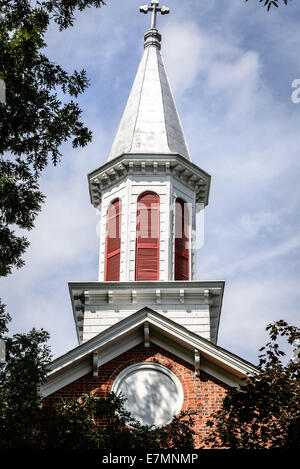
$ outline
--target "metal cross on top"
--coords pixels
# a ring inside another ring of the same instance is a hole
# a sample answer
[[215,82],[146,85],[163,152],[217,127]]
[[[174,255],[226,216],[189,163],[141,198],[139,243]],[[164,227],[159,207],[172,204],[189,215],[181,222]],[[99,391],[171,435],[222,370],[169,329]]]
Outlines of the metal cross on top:
[[150,11],[152,12],[151,27],[151,29],[156,29],[156,17],[158,12],[161,12],[162,15],[168,14],[170,13],[170,9],[168,7],[164,6],[163,5],[160,9],[159,6],[159,0],[151,0],[151,6],[147,6],[147,5],[140,6],[140,12],[146,14]]

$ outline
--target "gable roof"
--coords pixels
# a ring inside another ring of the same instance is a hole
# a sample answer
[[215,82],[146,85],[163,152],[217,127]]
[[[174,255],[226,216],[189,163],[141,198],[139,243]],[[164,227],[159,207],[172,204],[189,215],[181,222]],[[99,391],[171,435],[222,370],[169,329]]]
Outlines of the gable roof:
[[94,352],[97,352],[99,367],[144,341],[144,327],[145,323],[149,326],[151,342],[163,348],[189,363],[194,365],[195,350],[200,351],[201,361],[200,368],[228,385],[235,386],[241,383],[241,379],[256,372],[256,367],[247,361],[188,330],[179,324],[149,308],[145,307],[99,334],[88,341],[80,345],[54,360],[49,367],[48,380],[41,388],[42,397],[45,397],[80,378],[93,370],[93,360]]

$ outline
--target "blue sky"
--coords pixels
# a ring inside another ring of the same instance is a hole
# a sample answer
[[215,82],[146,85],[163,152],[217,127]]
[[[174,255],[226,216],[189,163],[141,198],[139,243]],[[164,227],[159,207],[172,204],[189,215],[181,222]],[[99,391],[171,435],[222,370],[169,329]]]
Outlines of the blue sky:
[[[165,0],[172,13],[157,20],[163,37],[162,53],[193,162],[212,175],[212,181],[209,205],[205,211],[205,237],[203,247],[197,251],[198,280],[226,280],[224,300],[219,333],[219,344],[246,359],[256,363],[257,349],[265,343],[264,327],[270,322],[281,318],[299,325],[300,283],[300,224],[299,217],[300,195],[300,105],[292,102],[292,81],[300,78],[299,52],[300,48],[299,20],[300,16],[300,3],[296,0],[287,6],[267,12],[257,0],[201,0]],[[94,132],[93,142],[87,148],[73,150],[70,144],[64,144],[62,162],[55,168],[49,166],[41,180],[42,191],[47,195],[47,200],[29,237],[31,245],[26,254],[26,266],[1,282],[1,296],[13,318],[11,332],[28,331],[32,326],[50,331],[53,354],[57,356],[76,346],[76,337],[67,285],[68,281],[97,281],[98,248],[97,225],[99,217],[90,203],[86,174],[106,161],[143,51],[143,35],[150,25],[150,17],[139,13],[139,1],[108,0],[107,5],[99,10],[90,9],[78,15],[74,28],[61,33],[53,25],[47,35],[48,55],[68,70],[85,68],[90,79],[90,87],[80,99],[84,121]]]

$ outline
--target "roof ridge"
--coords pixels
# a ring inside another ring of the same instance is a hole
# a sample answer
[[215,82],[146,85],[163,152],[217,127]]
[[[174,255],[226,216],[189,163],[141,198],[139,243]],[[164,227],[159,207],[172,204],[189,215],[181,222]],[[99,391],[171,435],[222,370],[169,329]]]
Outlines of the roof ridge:
[[147,50],[147,57],[145,61],[144,71],[143,74],[143,78],[141,87],[140,91],[138,109],[136,114],[135,123],[133,129],[132,137],[131,142],[130,149],[129,147],[129,152],[131,152],[133,145],[135,131],[138,119],[140,107],[142,96],[143,87],[145,79],[147,65],[149,58],[149,52],[150,48],[148,48],[145,50],[145,54]]

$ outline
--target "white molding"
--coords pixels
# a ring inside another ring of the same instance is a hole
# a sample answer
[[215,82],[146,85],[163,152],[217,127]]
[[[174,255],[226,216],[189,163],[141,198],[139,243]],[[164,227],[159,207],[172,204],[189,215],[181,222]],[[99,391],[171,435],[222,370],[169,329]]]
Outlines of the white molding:
[[200,377],[200,366],[201,356],[199,350],[195,349],[194,352],[195,370],[195,375],[196,377]]
[[60,389],[75,381],[88,373],[92,371],[92,365],[90,355],[89,355],[85,357],[85,359],[78,362],[72,363],[70,367],[64,367],[60,373],[56,373],[55,377],[53,379],[49,373],[48,381],[42,385],[40,389],[41,394],[44,398],[50,395]]
[[98,350],[97,350],[93,352],[93,377],[98,377],[99,373],[97,372],[99,371],[98,368]]
[[[49,368],[48,381],[42,388],[42,395],[46,396],[92,371],[92,361],[91,357],[94,351],[98,350],[98,365],[100,366],[104,364],[138,344],[144,342],[144,322],[148,323],[151,330],[151,342],[157,343],[167,350],[170,350],[170,343],[174,344],[171,352],[180,357],[179,348],[186,350],[188,363],[194,364],[194,350],[197,349],[201,355],[201,368],[205,371],[203,362],[212,362],[212,369],[224,369],[223,374],[232,376],[231,383],[238,383],[240,378],[256,372],[256,368],[251,364],[227,351],[198,336],[171,320],[148,308],[143,309],[111,327],[92,339],[53,361]],[[157,339],[157,330],[161,339]],[[226,380],[230,381],[227,376]]]
[[[187,160],[178,154],[132,154],[126,153],[110,161],[88,174],[89,187],[92,204],[97,208],[101,203],[103,192],[129,175],[137,174],[154,176],[159,174],[166,179],[166,164],[168,164],[168,173],[181,183],[195,192],[197,202],[203,202],[206,206],[208,202],[211,176],[191,162]],[[125,170],[121,175],[118,170],[120,163]],[[111,170],[113,169],[116,177],[112,178]]]
[[150,348],[150,329],[149,324],[146,320],[144,323],[144,344],[145,348]]
[[[199,325],[198,331],[199,335],[209,330],[209,337],[215,344],[217,337],[219,318],[221,310],[224,286],[224,282],[192,281],[164,281],[146,282],[131,281],[127,282],[89,282],[85,283],[75,282],[69,283],[69,287],[79,342],[89,339],[91,332],[88,324],[93,324],[94,336],[106,327],[107,321],[103,321],[99,315],[92,319],[92,312],[99,311],[105,311],[109,312],[112,305],[117,305],[119,313],[111,319],[120,320],[146,306],[166,312],[172,318],[180,317],[176,314],[177,306],[182,306],[182,312],[181,316],[190,317],[190,329],[196,331],[195,324]],[[84,330],[80,330],[83,322],[78,320],[77,310],[84,311]],[[202,313],[204,306],[207,328],[203,327]],[[205,293],[206,289],[214,303],[205,301]],[[87,293],[83,302],[83,292]],[[98,317],[98,327],[94,320]],[[187,316],[184,312],[192,311]],[[211,324],[212,315],[215,319]],[[127,312],[123,310],[126,304]],[[187,320],[182,323],[188,325]],[[216,329],[211,328],[216,324]],[[159,289],[160,295],[156,294]],[[110,298],[110,302],[106,299]]]

